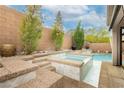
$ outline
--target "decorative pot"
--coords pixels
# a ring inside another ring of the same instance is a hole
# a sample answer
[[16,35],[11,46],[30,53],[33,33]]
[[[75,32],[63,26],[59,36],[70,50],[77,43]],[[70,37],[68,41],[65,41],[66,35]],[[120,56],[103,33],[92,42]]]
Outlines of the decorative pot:
[[3,44],[1,47],[1,56],[6,57],[14,56],[16,53],[16,49],[14,45],[12,44]]

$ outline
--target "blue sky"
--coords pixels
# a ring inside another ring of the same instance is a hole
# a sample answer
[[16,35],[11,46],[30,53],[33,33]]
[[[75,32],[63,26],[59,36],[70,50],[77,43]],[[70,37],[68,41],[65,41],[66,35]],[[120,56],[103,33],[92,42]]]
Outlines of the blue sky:
[[[64,6],[60,5],[54,6],[50,6],[44,5],[46,6],[42,6],[42,14],[45,19],[44,20],[44,26],[51,28],[52,24],[53,25],[56,15],[58,11],[61,11],[62,16],[63,20],[63,27],[65,31],[68,31],[70,29],[74,29],[76,26],[79,20],[80,20],[82,21],[82,25],[84,29],[94,28],[98,29],[99,28],[106,27],[106,6],[102,5],[80,5],[82,6],[78,5],[66,5]],[[17,10],[17,11],[24,12],[25,8],[25,6],[19,5],[12,5],[8,7],[11,7]]]

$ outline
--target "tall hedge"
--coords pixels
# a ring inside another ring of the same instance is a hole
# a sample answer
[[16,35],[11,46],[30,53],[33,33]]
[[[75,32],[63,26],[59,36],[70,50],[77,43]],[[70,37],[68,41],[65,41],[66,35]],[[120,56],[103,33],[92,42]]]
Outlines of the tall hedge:
[[41,12],[41,7],[37,5],[29,5],[31,6],[27,6],[27,8],[25,12],[25,16],[22,22],[21,27],[21,37],[23,48],[24,53],[26,54],[30,54],[34,51],[35,51],[37,47],[38,41],[41,37],[42,27],[42,22],[40,14],[41,13],[40,10]]
[[81,21],[79,21],[77,26],[74,32],[73,37],[73,42],[76,47],[76,49],[81,49],[84,43],[84,32],[82,27],[81,26]]
[[63,42],[64,34],[63,30],[62,21],[61,13],[60,10],[57,14],[56,18],[52,31],[52,39],[55,46],[56,50],[60,50],[62,46]]

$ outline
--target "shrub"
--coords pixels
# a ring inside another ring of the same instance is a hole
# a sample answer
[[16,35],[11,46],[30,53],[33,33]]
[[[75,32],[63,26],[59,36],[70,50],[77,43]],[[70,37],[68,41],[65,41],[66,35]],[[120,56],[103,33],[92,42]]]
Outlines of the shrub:
[[85,35],[85,39],[87,42],[96,43],[108,43],[109,41],[109,31],[108,31],[104,28],[100,29],[99,31],[97,31],[93,29],[93,31],[90,31],[90,34]]
[[60,11],[59,11],[56,17],[55,23],[52,30],[52,39],[54,43],[56,50],[59,50],[61,47],[63,43],[63,39],[64,35],[62,24],[62,19]]
[[108,43],[109,41],[109,37],[97,37],[93,35],[86,35],[85,39],[87,42],[94,43]]
[[42,28],[42,24],[41,20],[42,21],[40,16],[40,12],[41,8],[40,6],[32,5],[31,6],[27,6],[27,9],[25,13],[26,15],[23,20],[21,26],[21,37],[23,48],[25,54],[30,54],[34,51],[35,51],[37,47],[38,41],[41,37]]
[[84,43],[84,32],[82,27],[81,29],[81,22],[80,20],[74,32],[73,37],[73,42],[76,47],[76,49],[81,49]]

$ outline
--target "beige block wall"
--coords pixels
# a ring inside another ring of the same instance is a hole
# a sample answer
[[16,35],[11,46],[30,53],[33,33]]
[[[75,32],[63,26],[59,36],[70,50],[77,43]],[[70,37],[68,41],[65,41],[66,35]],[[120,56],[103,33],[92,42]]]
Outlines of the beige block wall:
[[64,37],[62,48],[63,49],[70,49],[72,46],[72,36],[69,34],[65,34]]
[[[106,52],[106,50],[110,52],[112,52],[111,46],[110,43],[90,43],[90,49],[94,50],[93,51],[93,52],[97,52],[99,50],[102,52]],[[124,53],[124,43],[122,43],[122,50]]]
[[15,10],[9,8],[5,6],[0,6],[0,45],[3,44],[7,43],[14,44],[17,48],[18,52],[19,51],[21,47],[20,44],[20,35],[19,37],[20,33],[19,29],[21,21],[21,20],[23,16],[24,15],[20,13],[15,11]]
[[90,50],[91,48],[93,52],[97,52],[99,49],[100,52],[104,52],[108,51],[111,52],[112,51],[111,48],[110,43],[90,43]]
[[51,33],[52,31],[50,29],[46,28],[44,28],[42,33],[42,37],[39,41],[38,50],[54,50],[55,48],[53,42],[51,38]]
[[[17,51],[19,51],[20,52],[22,48],[21,45],[20,32],[19,28],[21,23],[21,21],[24,15],[21,13],[20,13],[13,9],[9,8],[5,6],[0,6],[0,45],[7,43],[14,44],[16,47]],[[39,41],[38,50],[54,50],[55,48],[55,47],[52,41],[51,36],[51,29],[45,28],[44,28],[42,33],[42,37]],[[62,49],[67,49],[71,48],[72,44],[72,40],[70,35],[66,34],[65,33],[64,39],[63,46],[62,44]]]

